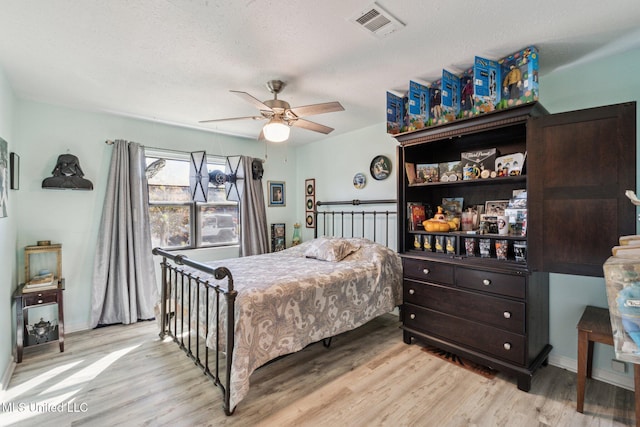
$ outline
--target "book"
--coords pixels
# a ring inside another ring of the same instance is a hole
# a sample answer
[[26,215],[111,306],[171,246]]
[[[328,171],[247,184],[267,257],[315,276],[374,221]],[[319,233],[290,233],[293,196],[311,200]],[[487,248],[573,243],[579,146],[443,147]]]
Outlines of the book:
[[33,292],[37,292],[45,290],[56,289],[58,288],[58,284],[59,283],[56,282],[45,285],[30,285],[26,284],[22,289],[22,292],[25,293]]
[[408,184],[411,185],[415,184],[417,182],[417,178],[415,164],[413,163],[405,163],[406,177],[407,175]]
[[52,273],[45,273],[47,274],[37,275],[33,277],[27,282],[26,286],[33,287],[46,286],[50,285],[54,283],[54,277]]
[[421,230],[425,229],[422,223],[426,220],[426,210],[424,205],[416,203],[413,203],[409,205],[410,220],[411,218],[410,225],[410,231]]

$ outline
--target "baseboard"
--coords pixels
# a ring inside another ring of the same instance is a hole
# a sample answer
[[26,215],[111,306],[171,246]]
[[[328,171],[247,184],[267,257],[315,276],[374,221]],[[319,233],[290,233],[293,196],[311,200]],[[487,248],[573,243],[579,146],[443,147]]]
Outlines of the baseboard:
[[13,355],[12,355],[11,359],[7,366],[5,371],[2,377],[0,385],[0,390],[4,391],[5,390],[7,389],[14,371],[16,366],[16,362]]
[[[625,375],[620,375],[608,370],[593,368],[592,378],[600,381],[633,391],[634,389],[634,379]],[[549,355],[549,364],[561,368],[577,373],[577,360],[563,356],[553,355],[553,353]]]
[[66,321],[64,325],[65,329],[65,334],[69,334],[75,332],[83,331],[87,330],[92,329],[89,323],[68,323]]

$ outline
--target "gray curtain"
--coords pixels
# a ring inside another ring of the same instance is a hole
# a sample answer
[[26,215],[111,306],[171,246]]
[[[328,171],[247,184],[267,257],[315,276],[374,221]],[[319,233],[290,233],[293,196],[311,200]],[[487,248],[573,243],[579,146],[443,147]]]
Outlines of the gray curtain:
[[269,251],[265,201],[261,178],[256,180],[252,178],[252,164],[253,158],[246,156],[242,156],[241,159],[245,172],[246,177],[244,186],[244,190],[241,196],[240,206],[241,238],[241,255],[246,256],[263,254]]
[[91,321],[91,326],[121,323],[128,324],[154,317],[154,306],[159,300],[151,251],[148,204],[148,192],[145,174],[145,159],[143,147],[139,144],[117,139],[114,144],[94,264]]

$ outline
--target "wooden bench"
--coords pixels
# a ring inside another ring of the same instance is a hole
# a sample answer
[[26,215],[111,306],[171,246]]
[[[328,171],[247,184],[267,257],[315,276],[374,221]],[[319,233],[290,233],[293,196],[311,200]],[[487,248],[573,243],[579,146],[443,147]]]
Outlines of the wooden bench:
[[[611,345],[614,345],[610,319],[608,309],[590,306],[587,305],[577,326],[578,332],[578,359],[577,382],[577,411],[583,414],[586,378],[592,378],[592,368],[593,348],[595,342]],[[640,364],[633,364],[634,368],[635,403],[636,425],[640,427],[640,392]]]

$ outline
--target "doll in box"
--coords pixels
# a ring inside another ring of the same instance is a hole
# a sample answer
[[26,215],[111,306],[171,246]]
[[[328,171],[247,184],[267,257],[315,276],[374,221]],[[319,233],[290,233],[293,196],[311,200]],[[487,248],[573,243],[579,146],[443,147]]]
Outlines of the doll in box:
[[510,70],[505,77],[503,81],[503,91],[505,96],[508,96],[509,99],[517,99],[521,96],[522,80],[522,75],[520,69],[513,64],[510,66]]

